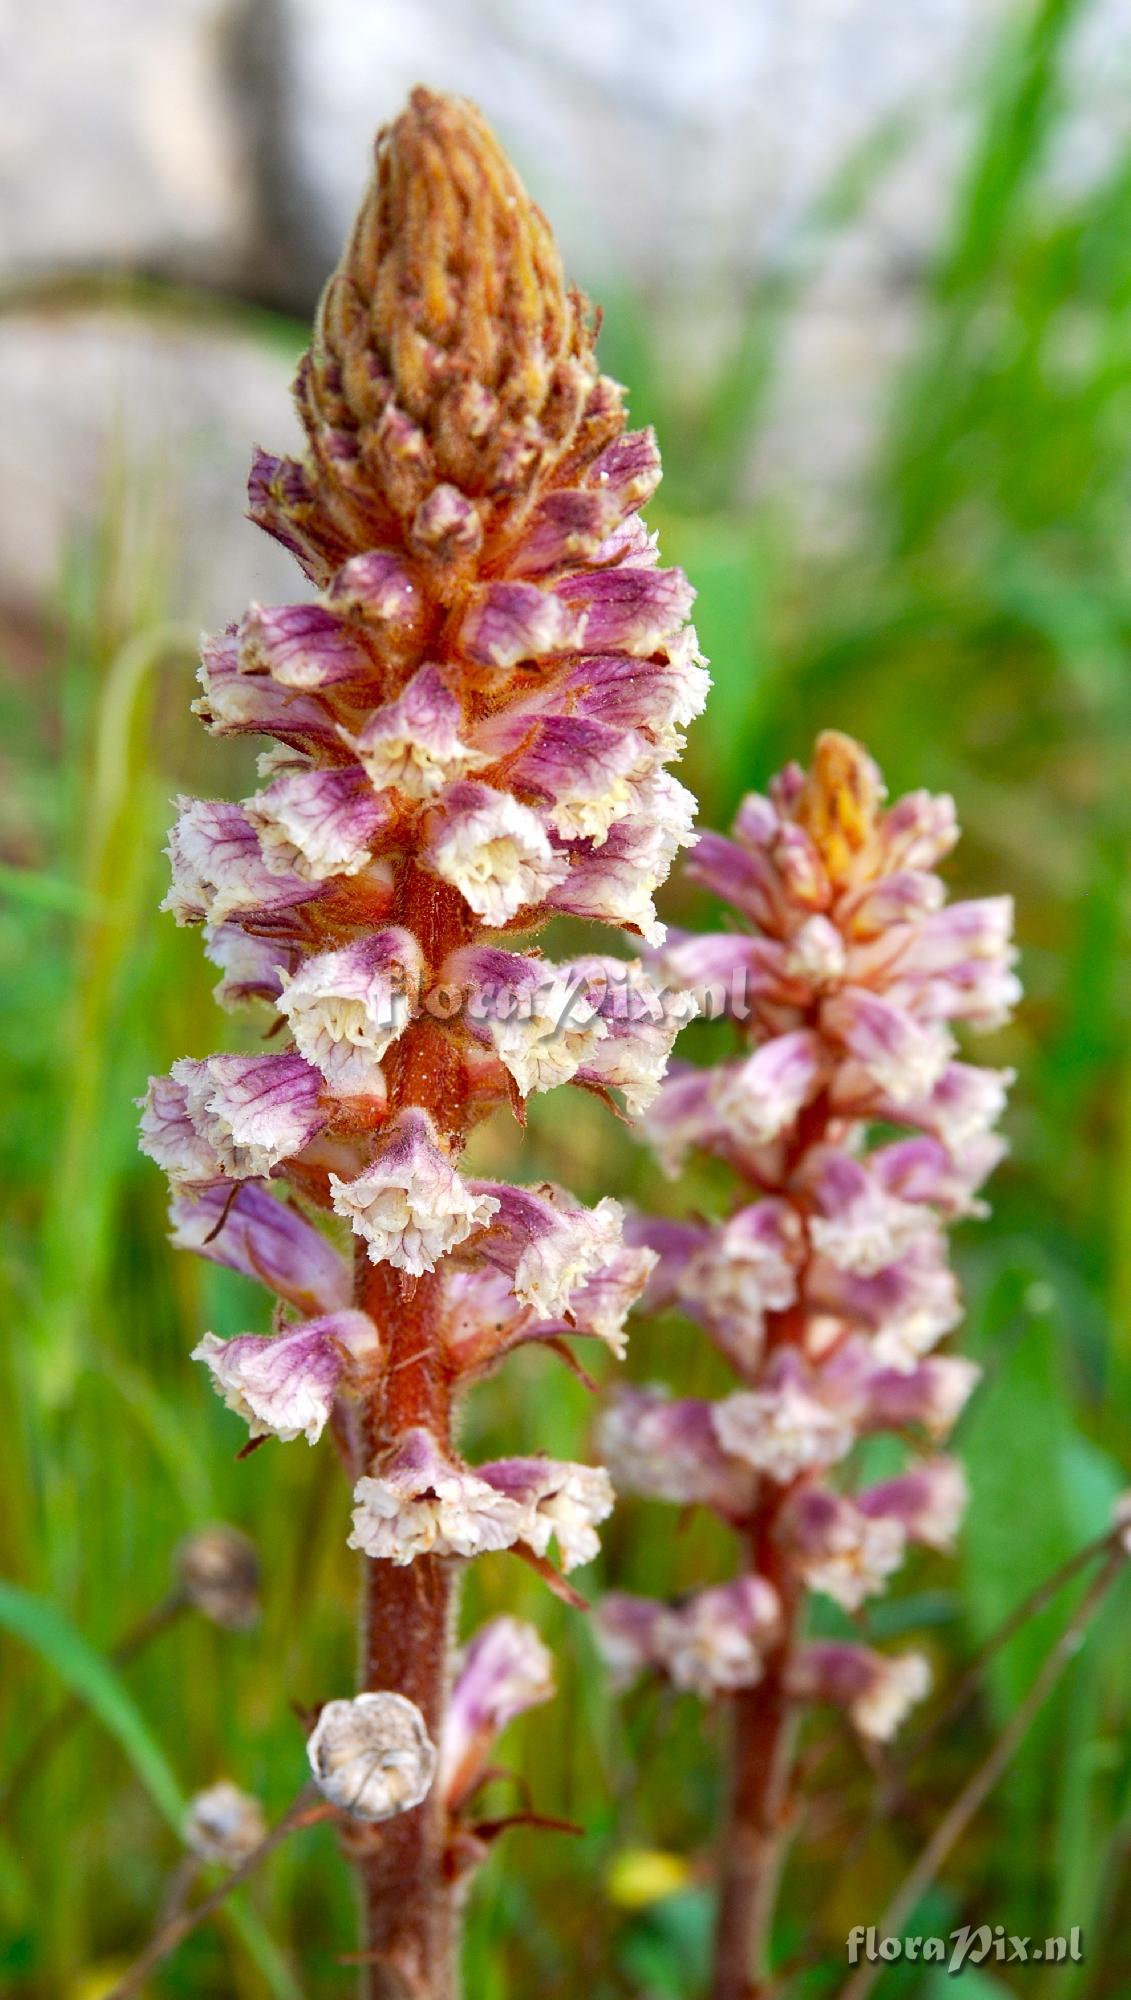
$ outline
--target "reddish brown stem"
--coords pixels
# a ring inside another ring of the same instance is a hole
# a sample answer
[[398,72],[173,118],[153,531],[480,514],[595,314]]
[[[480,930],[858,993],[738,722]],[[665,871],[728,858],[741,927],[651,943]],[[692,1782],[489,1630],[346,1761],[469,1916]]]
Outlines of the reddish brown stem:
[[774,1560],[770,1539],[777,1500],[764,1508],[752,1540],[755,1558],[752,1567],[775,1582],[784,1607],[784,1638],[768,1661],[761,1682],[734,1695],[731,1728],[731,1794],[722,1833],[719,1864],[719,1893],[712,2000],[761,2000],[770,1990],[769,1950],[777,1893],[791,1825],[789,1805],[795,1746],[795,1708],[786,1691],[799,1614],[796,1588]]
[[[761,1682],[733,1696],[730,1797],[721,1840],[712,2000],[765,2000],[771,1989],[769,1955],[779,1884],[793,1819],[790,1797],[794,1772],[796,1709],[787,1692],[792,1653],[800,1633],[805,1599],[790,1565],[783,1561],[776,1534],[777,1520],[793,1489],[766,1481],[749,1529],[749,1568],[775,1586],[782,1609],[782,1639],[767,1656]],[[783,1173],[784,1186],[809,1147],[824,1137],[829,1121],[828,1101],[823,1093],[802,1113]],[[806,1314],[800,1301],[784,1310],[766,1315],[766,1350],[804,1343]]]
[[[436,1787],[421,1805],[379,1826],[359,1852],[365,1956],[362,1978],[363,2000],[454,2000],[459,1990],[454,1889],[445,1872],[446,1831],[441,1794]],[[439,1744],[447,1698],[455,1592],[451,1565],[427,1555],[406,1566],[365,1559],[360,1684],[363,1689],[391,1689],[409,1698],[422,1711],[432,1741]],[[356,1296],[385,1334],[391,1365],[367,1415],[365,1449],[368,1460],[412,1424],[425,1423],[442,1447],[450,1439],[450,1393],[442,1374],[433,1321],[437,1302],[435,1281],[424,1277],[410,1290],[387,1264],[375,1267],[359,1262]]]
[[[456,1891],[445,1864],[446,1826],[439,1787],[419,1806],[381,1825],[358,1849],[363,1919],[362,2000],[455,2000],[459,1989]],[[372,1265],[358,1246],[354,1298],[382,1333],[387,1366],[364,1416],[359,1439],[366,1466],[412,1426],[424,1426],[442,1449],[451,1444],[451,1382],[444,1365],[439,1282],[432,1275],[410,1280],[387,1264]],[[433,1743],[440,1744],[448,1692],[456,1594],[453,1566],[427,1555],[406,1566],[364,1560],[360,1687],[395,1690],[420,1708]],[[458,1047],[433,1020],[418,1016],[401,1039],[390,1067],[390,1104],[422,1104],[457,1152],[464,1137],[463,1079]],[[466,933],[468,920],[457,895],[409,867],[399,887],[396,916],[418,935],[431,974]]]

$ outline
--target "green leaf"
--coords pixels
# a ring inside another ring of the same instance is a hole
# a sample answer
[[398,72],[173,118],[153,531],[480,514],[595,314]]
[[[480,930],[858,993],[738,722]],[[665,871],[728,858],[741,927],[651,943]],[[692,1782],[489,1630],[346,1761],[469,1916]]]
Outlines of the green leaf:
[[115,1670],[48,1600],[0,1580],[0,1625],[44,1657],[72,1692],[93,1711],[116,1740],[162,1816],[179,1832],[184,1812],[184,1801],[178,1783],[163,1751]]
[[[85,1703],[115,1738],[157,1808],[179,1836],[186,1805],[171,1765],[116,1671],[48,1600],[0,1579],[0,1625],[45,1658],[76,1697]],[[302,2000],[302,1993],[273,1940],[255,1915],[234,1900],[222,1915],[260,1971],[276,2000]]]

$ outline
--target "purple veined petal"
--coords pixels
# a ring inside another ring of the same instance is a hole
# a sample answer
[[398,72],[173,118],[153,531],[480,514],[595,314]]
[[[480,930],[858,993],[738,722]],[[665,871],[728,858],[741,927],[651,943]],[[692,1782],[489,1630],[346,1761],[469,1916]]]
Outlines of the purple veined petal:
[[644,657],[683,627],[689,617],[695,593],[684,573],[678,569],[662,570],[625,566],[567,576],[554,587],[573,613],[583,617],[584,643],[593,650],[621,650]]
[[977,1199],[977,1191],[1008,1152],[1005,1141],[995,1134],[984,1133],[954,1153],[932,1136],[922,1135],[891,1143],[870,1155],[871,1168],[886,1190],[904,1201],[930,1204],[947,1217],[986,1214],[986,1205]]
[[896,1477],[865,1489],[856,1500],[861,1512],[876,1521],[894,1521],[910,1539],[945,1553],[951,1550],[968,1501],[968,1487],[963,1469],[955,1459],[942,1455],[918,1462]]
[[908,1535],[900,1522],[891,1516],[871,1518],[850,1499],[818,1485],[804,1485],[791,1494],[778,1518],[778,1536],[807,1588],[827,1595],[847,1611],[857,1610],[868,1598],[883,1592],[892,1573],[903,1563]]
[[661,1666],[656,1640],[658,1626],[667,1608],[662,1602],[622,1592],[610,1592],[603,1596],[594,1609],[594,1635],[614,1688],[628,1688],[642,1673]]
[[187,1087],[174,1076],[151,1076],[145,1097],[137,1101],[143,1113],[139,1122],[139,1146],[168,1176],[175,1186],[206,1186],[223,1176],[224,1165],[216,1149],[198,1130],[189,1113]]
[[844,1343],[821,1370],[822,1393],[826,1400],[845,1409],[861,1431],[922,1429],[936,1442],[948,1435],[982,1376],[981,1367],[961,1356],[928,1356],[909,1367],[897,1368],[878,1361],[870,1342],[857,1338]]
[[167,852],[172,864],[172,886],[160,907],[173,913],[179,925],[207,922],[217,926],[230,918],[270,917],[325,893],[321,885],[268,868],[255,830],[242,807],[229,801],[179,799],[179,816],[171,830]]
[[928,1693],[932,1682],[929,1664],[922,1654],[885,1655],[865,1647],[840,1641],[823,1641],[804,1645],[793,1655],[789,1672],[789,1691],[796,1700],[822,1702],[845,1709],[859,1734],[872,1742],[887,1743],[894,1737],[911,1707]]
[[790,912],[782,882],[773,863],[766,854],[752,852],[719,834],[708,831],[700,835],[686,863],[686,872],[689,879],[741,911],[760,927],[771,932],[781,932],[785,927]]
[[395,632],[408,637],[415,643],[423,632],[427,619],[427,611],[420,586],[400,556],[391,550],[373,549],[352,557],[337,570],[326,592],[326,601],[334,610],[344,614],[359,613],[369,628],[376,628],[383,648],[388,634]]
[[325,1237],[290,1204],[247,1182],[234,1190],[228,1185],[209,1187],[196,1196],[174,1192],[169,1211],[172,1244],[257,1280],[310,1318],[340,1312],[352,1297],[352,1269]]
[[525,660],[551,657],[575,651],[585,635],[585,609],[575,609],[553,594],[530,583],[497,582],[478,586],[472,592],[460,629],[460,642],[469,659],[479,666],[506,670]]
[[615,727],[649,729],[664,742],[672,741],[670,733],[685,727],[703,712],[711,683],[692,628],[687,626],[682,633],[655,650],[659,656],[645,661],[624,653],[586,655],[568,668],[563,679],[555,684],[557,698],[571,703],[575,712]]
[[236,923],[231,922],[205,928],[205,956],[222,971],[222,978],[213,989],[213,996],[221,1006],[231,1009],[254,1000],[276,1001],[282,990],[282,975],[291,972],[298,963],[300,955],[297,945],[280,939],[251,933]]
[[595,1527],[612,1513],[614,1501],[612,1486],[605,1468],[534,1457],[501,1460],[478,1467],[480,1477],[521,1509],[522,1523],[518,1538],[538,1556],[545,1557],[552,1540],[556,1541],[562,1570],[566,1573],[593,1560],[601,1548]]
[[909,1014],[883,997],[862,988],[846,988],[823,1004],[821,1021],[825,1032],[839,1041],[888,1100],[898,1106],[911,1104],[931,1091],[946,1070],[954,1047],[948,1034],[940,1028],[918,1024]]
[[637,431],[621,433],[593,462],[584,476],[585,484],[612,499],[618,509],[625,512],[643,507],[659,485],[662,471],[659,449],[654,430],[650,426]]
[[[623,1359],[627,1348],[626,1320],[640,1298],[656,1260],[654,1254],[646,1248],[624,1246],[608,1261],[589,1273],[569,1295],[568,1321],[557,1323],[555,1330],[598,1339],[607,1345],[616,1358]],[[530,1338],[544,1337],[546,1329],[537,1323],[530,1329]]]
[[364,772],[356,767],[329,769],[318,768],[281,773],[261,792],[244,802],[245,815],[258,834],[265,867],[272,873],[320,883],[333,875],[356,875],[369,863],[375,842],[395,824],[396,806],[388,794],[376,796]]
[[603,1413],[598,1429],[597,1448],[608,1466],[617,1489],[681,1505],[694,1504],[709,1506],[727,1518],[744,1519],[753,1509],[758,1481],[752,1467],[721,1445],[715,1421],[715,1405],[700,1398],[673,1398],[664,1387],[652,1386],[619,1390]]
[[409,543],[414,553],[424,559],[444,564],[469,566],[480,551],[483,540],[483,522],[477,505],[456,486],[446,481],[433,487],[417,508],[409,530]]
[[584,562],[596,552],[616,518],[616,503],[605,493],[568,488],[549,493],[538,504],[508,558],[508,573],[517,578],[545,577],[572,565]]
[[694,1147],[714,1148],[725,1135],[726,1129],[717,1107],[715,1071],[678,1063],[672,1065],[656,1099],[646,1114],[643,1123],[644,1131],[669,1179],[678,1177],[687,1151]]
[[992,1031],[1009,1021],[1023,993],[1019,980],[1006,962],[974,958],[943,974],[919,974],[911,968],[900,968],[900,976],[889,983],[889,997],[923,1022],[964,1021],[973,1031]]
[[386,1262],[416,1277],[435,1268],[436,1263],[469,1235],[489,1222],[499,1206],[491,1193],[461,1180],[440,1144],[430,1114],[415,1106],[401,1111],[383,1133],[369,1167],[349,1183],[331,1173],[330,1186],[334,1209],[349,1220],[355,1233],[365,1241],[371,1262]]
[[675,853],[692,838],[695,801],[690,793],[664,770],[638,784],[635,814],[616,822],[599,849],[581,843],[571,850],[565,880],[548,894],[547,903],[562,911],[638,931],[650,944],[662,944],[665,933],[654,912],[653,893],[667,878]]
[[875,1107],[875,1116],[890,1116],[902,1123],[918,1127],[938,1138],[957,1158],[968,1148],[983,1143],[1005,1109],[1008,1092],[1015,1078],[1014,1070],[995,1070],[950,1061],[928,1095],[907,1103],[889,1105],[880,1098]]
[[546,822],[562,839],[590,839],[600,847],[615,821],[631,814],[636,798],[633,781],[645,776],[657,762],[654,748],[638,734],[583,717],[551,715],[537,725],[531,741],[510,766],[508,779],[522,789],[535,792],[543,802]]
[[426,1430],[418,1427],[404,1432],[393,1446],[355,1486],[353,1524],[349,1545],[372,1557],[402,1566],[425,1554],[467,1558],[484,1552],[509,1548],[524,1535],[528,1511],[525,1503],[496,1488],[482,1475],[445,1454]]
[[249,518],[293,554],[308,577],[315,583],[323,583],[332,569],[338,537],[322,513],[305,465],[294,458],[270,454],[256,447],[248,480]]
[[876,1359],[885,1366],[910,1368],[957,1324],[962,1314],[957,1282],[946,1260],[945,1242],[939,1231],[919,1237],[896,1263],[868,1277],[846,1272],[818,1261],[807,1274],[806,1295],[810,1308],[871,1332]]
[[739,1148],[755,1150],[772,1142],[793,1125],[803,1109],[816,1096],[827,1076],[828,1056],[820,1035],[810,1029],[799,1029],[770,1040],[745,1059],[720,1066],[715,1073],[713,1097],[718,1119]]
[[590,1210],[564,1191],[548,1183],[533,1189],[492,1182],[471,1182],[472,1191],[492,1201],[490,1228],[476,1247],[486,1259],[511,1276],[516,1298],[550,1319],[569,1309],[572,1294],[589,1276],[610,1262],[622,1246],[623,1209],[612,1197],[605,1197]]
[[869,1276],[891,1265],[924,1233],[935,1231],[934,1221],[921,1207],[889,1193],[864,1161],[830,1145],[812,1152],[805,1166],[804,1182],[816,1209],[808,1226],[813,1249],[841,1270]]
[[763,1675],[765,1650],[781,1635],[781,1611],[777,1593],[765,1578],[750,1574],[731,1583],[697,1593],[678,1606],[666,1607],[654,1626],[653,1645],[658,1664],[676,1687],[699,1694],[703,1699],[757,1684]]
[[714,1429],[724,1450],[749,1464],[751,1468],[780,1484],[788,1484],[803,1473],[827,1468],[844,1458],[857,1440],[855,1427],[843,1408],[821,1396],[821,1379],[795,1350],[783,1349],[773,1356],[757,1389],[737,1392],[713,1406]]
[[254,602],[241,620],[238,630],[239,670],[248,675],[267,675],[280,686],[299,691],[309,691],[373,678],[377,667],[357,631],[320,603],[306,603],[267,607]]
[[467,994],[464,1013],[472,1032],[489,1042],[523,1096],[556,1087],[571,1080],[608,1031],[590,995],[583,969],[476,945],[452,955],[442,974]]
[[285,1442],[304,1436],[311,1445],[319,1439],[340,1394],[363,1387],[375,1369],[381,1351],[375,1324],[363,1313],[348,1309],[289,1327],[273,1336],[238,1335],[223,1341],[209,1332],[193,1351],[192,1357],[205,1363],[228,1407],[247,1421],[251,1438],[273,1435]]
[[263,1178],[284,1160],[299,1154],[326,1124],[320,1075],[291,1051],[278,1054],[247,1057],[235,1054],[219,1054],[200,1061],[186,1057],[173,1064],[172,1079],[183,1088],[187,1115],[198,1135],[213,1149],[229,1179]]
[[385,1084],[379,1061],[411,1020],[423,972],[423,958],[416,937],[403,927],[391,927],[357,938],[352,944],[306,958],[296,973],[285,975],[278,1010],[288,1021],[300,1053],[321,1072],[334,1096],[384,1098]]
[[949,795],[932,795],[923,790],[903,796],[883,814],[880,823],[880,836],[887,873],[903,869],[930,870],[950,852],[960,836],[954,801]]
[[494,1743],[508,1724],[526,1711],[551,1699],[556,1691],[552,1657],[532,1625],[504,1614],[491,1620],[476,1633],[457,1662],[455,1682],[445,1717],[440,1754],[440,1776],[449,1810],[454,1810],[474,1791],[484,1775]]
[[324,708],[313,698],[279,686],[265,677],[250,677],[239,670],[237,627],[204,642],[197,677],[202,693],[190,706],[213,735],[244,733],[269,734],[300,749],[334,742],[334,728]]
[[485,766],[488,756],[464,740],[461,704],[445,685],[438,668],[428,663],[419,669],[395,700],[373,710],[358,734],[340,730],[341,738],[358,757],[375,791],[391,789],[414,801],[434,798],[445,786]]
[[470,909],[490,927],[501,927],[525,907],[544,903],[548,892],[568,874],[568,857],[555,851],[538,816],[510,795],[470,779],[448,787],[428,816],[424,861],[436,874],[459,890]]

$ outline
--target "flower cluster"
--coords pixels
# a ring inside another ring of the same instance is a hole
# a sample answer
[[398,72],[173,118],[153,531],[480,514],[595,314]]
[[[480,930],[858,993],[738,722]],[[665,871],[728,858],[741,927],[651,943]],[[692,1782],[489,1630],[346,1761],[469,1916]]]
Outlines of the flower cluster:
[[[992,1028],[1017,999],[1008,897],[947,905],[936,867],[958,837],[951,800],[917,792],[885,809],[879,773],[857,744],[830,732],[819,739],[810,773],[790,766],[765,796],[746,797],[730,839],[706,833],[695,848],[688,872],[733,909],[739,924],[726,934],[672,939],[661,956],[666,977],[695,984],[741,976],[750,999],[744,1051],[713,1067],[674,1066],[644,1124],[673,1175],[692,1146],[725,1160],[739,1179],[739,1205],[720,1223],[639,1220],[633,1237],[658,1257],[644,1302],[655,1310],[674,1305],[698,1324],[738,1374],[742,1387],[717,1402],[673,1399],[660,1389],[627,1390],[603,1421],[603,1451],[619,1486],[675,1502],[710,1506],[749,1540],[756,1572],[675,1607],[614,1595],[600,1612],[605,1650],[622,1680],[650,1667],[703,1694],[756,1685],[775,1660],[792,1696],[841,1705],[865,1736],[887,1738],[927,1680],[918,1655],[889,1659],[848,1642],[791,1647],[788,1637],[803,1593],[819,1591],[851,1613],[884,1588],[911,1544],[948,1549],[961,1518],[966,1492],[959,1464],[938,1451],[979,1376],[972,1362],[934,1351],[961,1316],[957,1286],[947,1258],[946,1224],[982,1211],[977,1192],[1005,1149],[993,1130],[1011,1077],[959,1060],[952,1027]],[[915,1457],[899,1476],[859,1489],[840,1472],[859,1439],[878,1430],[919,1436]]]
[[[212,734],[266,736],[258,791],[242,801],[183,799],[170,839],[172,915],[202,929],[224,1007],[266,1009],[270,1050],[186,1057],[149,1084],[141,1144],[171,1180],[173,1241],[265,1283],[278,1301],[272,1332],[203,1338],[195,1352],[253,1436],[316,1440],[329,1425],[355,1479],[353,1545],[386,1569],[516,1547],[540,1564],[553,1542],[565,1570],[592,1558],[612,1493],[603,1471],[531,1455],[470,1468],[451,1441],[455,1396],[518,1343],[588,1335],[620,1351],[626,1317],[657,1259],[644,1245],[626,1245],[615,1200],[587,1209],[558,1186],[517,1187],[465,1177],[459,1159],[470,1130],[500,1105],[521,1116],[527,1095],[569,1082],[642,1112],[656,1095],[679,1022],[649,1002],[644,968],[596,956],[553,967],[528,942],[549,919],[568,913],[660,942],[652,895],[691,832],[695,801],[667,770],[709,686],[688,619],[692,593],[681,571],[664,568],[639,512],[661,476],[653,434],[627,431],[620,387],[598,371],[587,302],[565,286],[552,235],[478,115],[467,104],[421,91],[377,146],[376,171],[295,383],[307,450],[301,460],[257,454],[250,479],[251,517],[294,554],[310,588],[299,603],[253,607],[204,647],[197,712]],[[584,992],[584,1006],[422,1009],[414,995],[491,984],[511,995]]]

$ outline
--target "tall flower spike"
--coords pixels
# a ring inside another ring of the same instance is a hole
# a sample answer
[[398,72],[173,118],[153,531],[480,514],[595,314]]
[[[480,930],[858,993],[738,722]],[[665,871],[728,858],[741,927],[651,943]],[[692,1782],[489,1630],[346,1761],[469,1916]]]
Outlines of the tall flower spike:
[[911,1430],[932,1445],[946,1437],[978,1377],[971,1362],[932,1352],[961,1316],[957,1288],[946,1259],[946,1223],[982,1211],[977,1192],[1005,1148],[992,1131],[1010,1077],[958,1062],[952,1027],[986,1028],[1003,1019],[1016,998],[1008,897],[949,905],[935,867],[958,837],[952,801],[915,793],[886,810],[880,775],[863,750],[844,735],[822,735],[808,774],[791,766],[763,796],[744,800],[731,839],[703,834],[688,872],[736,911],[737,930],[670,941],[659,967],[673,983],[723,990],[744,1030],[743,1052],[708,1069],[678,1068],[663,1084],[644,1124],[669,1172],[696,1146],[730,1164],[739,1192],[730,1216],[712,1225],[635,1218],[632,1239],[658,1256],[646,1304],[684,1310],[732,1364],[741,1386],[715,1403],[667,1401],[656,1389],[628,1392],[606,1415],[602,1443],[620,1488],[711,1508],[738,1531],[746,1568],[741,1578],[775,1614],[758,1625],[737,1584],[704,1589],[675,1609],[618,1594],[602,1605],[598,1622],[610,1669],[621,1682],[646,1671],[733,1703],[732,1821],[721,1842],[721,1892],[713,2000],[741,2000],[761,1985],[774,1828],[788,1799],[790,1710],[804,1700],[838,1705],[862,1737],[886,1742],[930,1680],[918,1654],[887,1657],[855,1643],[799,1643],[806,1593],[816,1590],[853,1614],[885,1586],[912,1543],[948,1549],[966,1501],[962,1471],[951,1458],[923,1457],[880,1485],[854,1491],[849,1455],[866,1432]]
[[[353,1473],[354,1543],[366,1556],[362,1695],[407,1703],[427,1743],[443,1744],[450,1608],[457,1566],[477,1552],[517,1547],[537,1565],[588,1562],[612,1496],[604,1471],[542,1459],[534,1438],[491,1466],[469,1468],[452,1443],[457,1395],[518,1343],[587,1335],[621,1351],[626,1317],[655,1262],[647,1248],[624,1246],[616,1202],[587,1211],[561,1189],[518,1190],[464,1179],[459,1156],[477,1120],[560,1082],[621,1095],[633,1111],[656,1093],[674,1030],[642,966],[624,967],[635,1010],[614,1006],[608,958],[559,969],[570,994],[586,988],[580,1020],[557,1006],[527,1018],[548,970],[526,941],[554,915],[572,912],[657,941],[653,894],[691,830],[695,802],[666,770],[709,685],[688,620],[692,592],[680,572],[663,569],[639,514],[661,474],[652,433],[626,433],[621,390],[598,370],[588,304],[565,284],[550,228],[471,105],[421,90],[377,143],[375,173],[296,378],[304,457],[254,457],[250,515],[294,554],[315,594],[294,605],[257,605],[205,648],[197,713],[212,732],[274,736],[258,794],[243,802],[184,800],[169,843],[174,882],[166,904],[179,923],[203,925],[223,1004],[273,1009],[271,1053],[185,1058],[149,1086],[141,1143],[172,1179],[175,1241],[264,1282],[280,1301],[271,1333],[203,1339],[195,1352],[254,1436],[315,1439],[328,1426]],[[384,1787],[368,1817],[392,1816],[378,1843],[359,1842],[369,1994],[451,1994],[455,1914],[444,1786]],[[329,1706],[313,1739],[326,1777]],[[329,1759],[354,1784],[351,1747]]]

